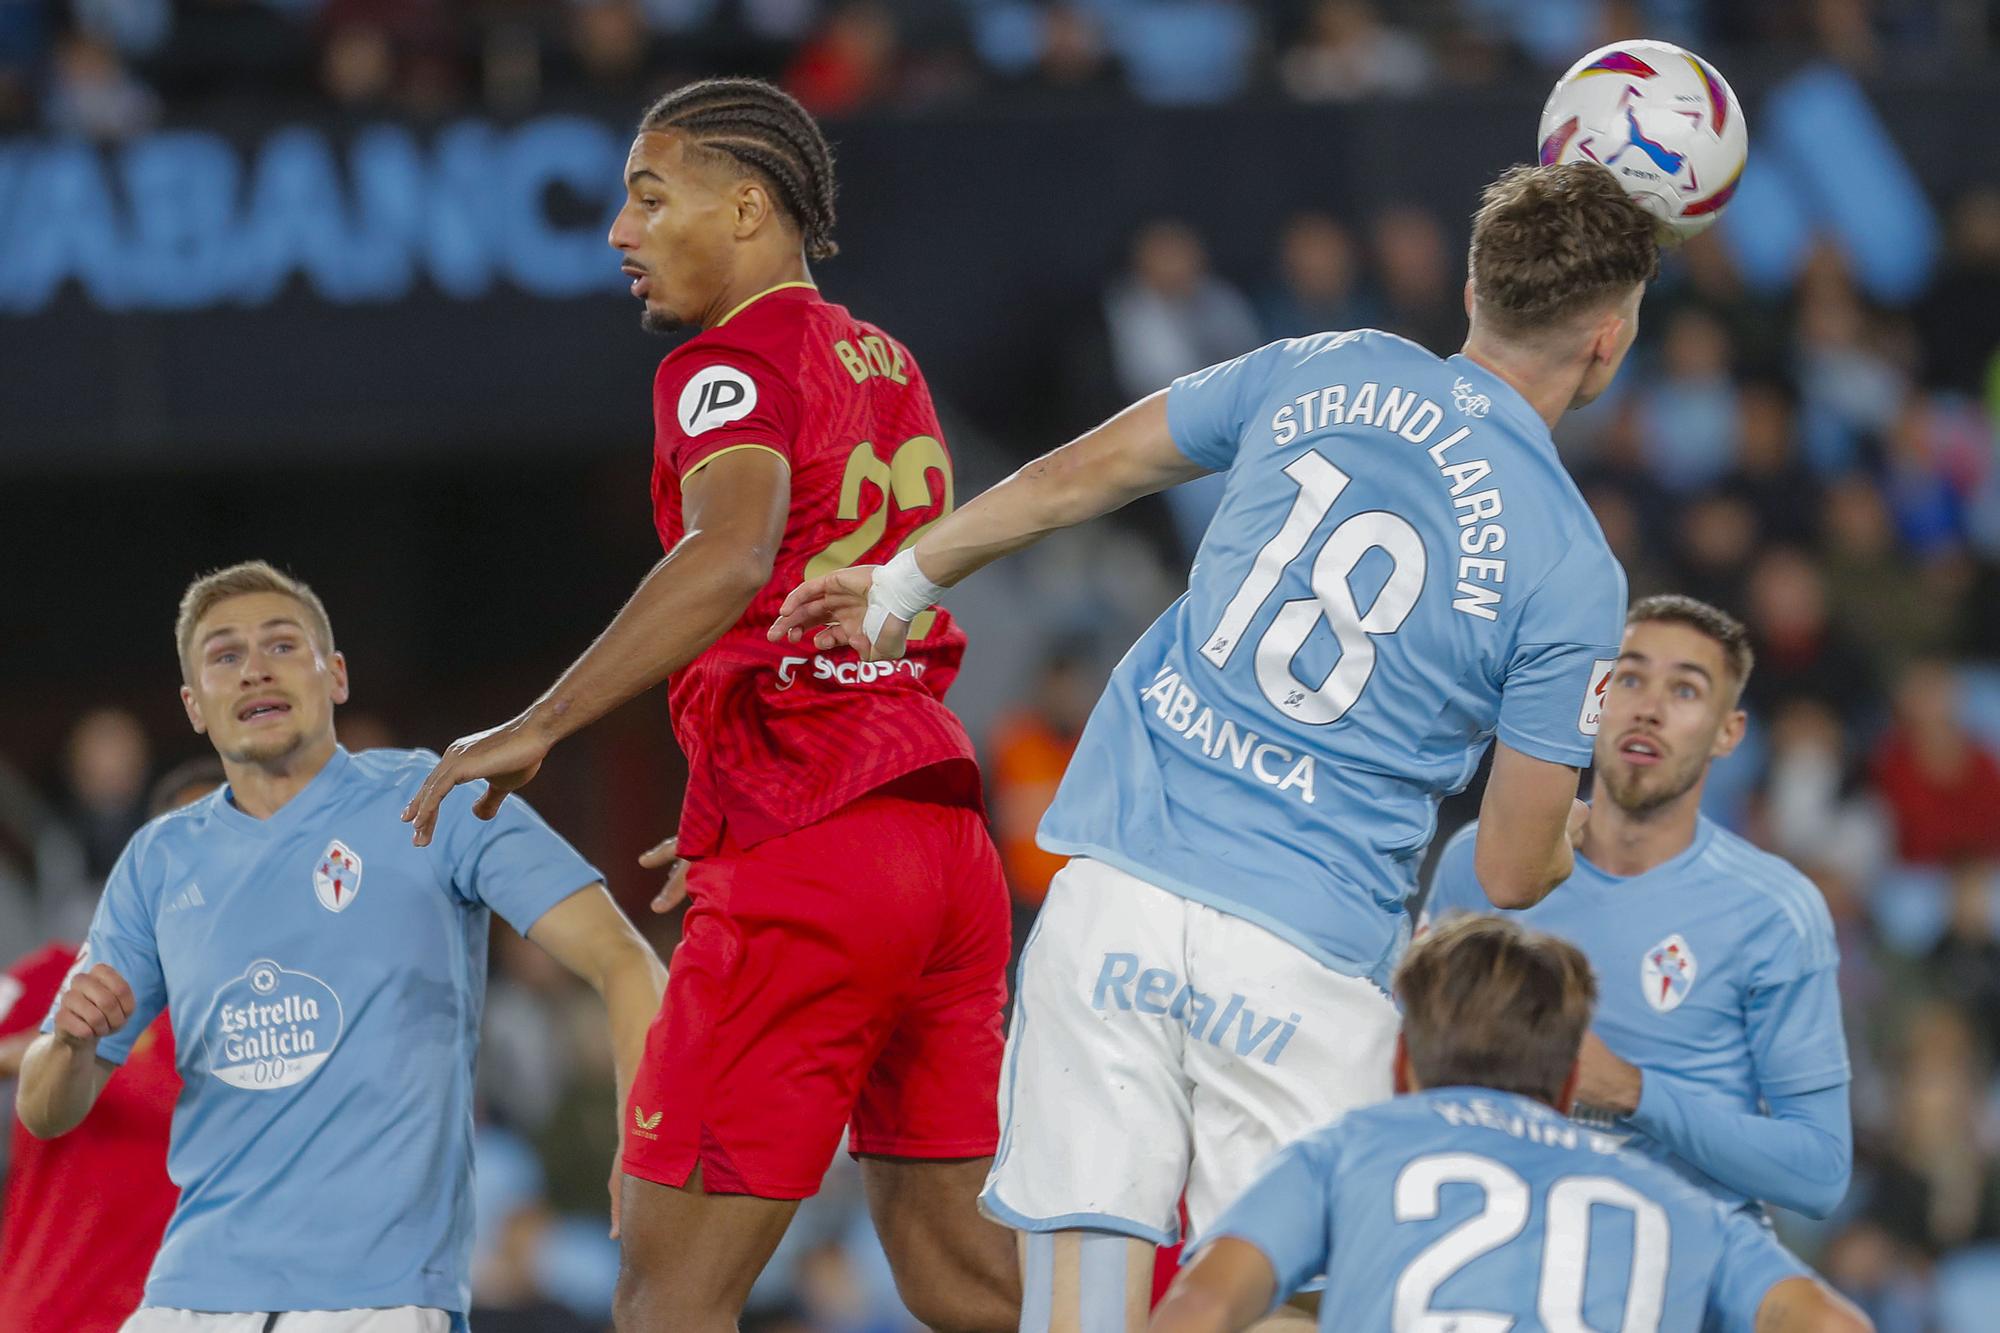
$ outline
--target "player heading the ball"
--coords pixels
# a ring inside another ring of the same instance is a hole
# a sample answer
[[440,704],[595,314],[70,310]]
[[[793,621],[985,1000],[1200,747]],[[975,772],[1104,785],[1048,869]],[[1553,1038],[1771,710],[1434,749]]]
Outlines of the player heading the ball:
[[1084,1309],[1142,1318],[1144,1293],[1124,1281],[1178,1232],[1180,1200],[1198,1237],[1275,1148],[1346,1110],[1388,1097],[1396,1014],[1385,989],[1410,932],[1406,910],[1442,796],[1465,786],[1490,738],[1499,737],[1477,853],[1483,886],[1503,906],[1532,904],[1571,873],[1577,778],[1598,726],[1598,683],[1616,655],[1626,580],[1553,446],[1552,423],[1606,388],[1627,353],[1658,254],[1652,220],[1601,166],[1578,164],[1513,169],[1486,189],[1472,227],[1467,344],[1449,359],[1379,330],[1333,332],[1277,343],[1183,378],[1017,473],[934,526],[888,565],[829,573],[794,590],[770,632],[777,641],[894,659],[912,623],[951,583],[1042,536],[1209,471],[1228,475],[1183,596],[1156,621],[1115,670],[1039,832],[1042,846],[1072,858],[1055,879],[1024,959],[1003,1106],[1005,1141],[981,1199],[989,1213],[1028,1234],[1025,1328],[1074,1329],[1079,1315],[1045,1293],[1084,1285]]

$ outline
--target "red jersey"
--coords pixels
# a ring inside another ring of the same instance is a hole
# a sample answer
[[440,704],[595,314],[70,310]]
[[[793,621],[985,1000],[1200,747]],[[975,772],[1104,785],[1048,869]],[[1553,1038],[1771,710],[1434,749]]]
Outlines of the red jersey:
[[684,534],[681,504],[684,480],[724,452],[756,448],[778,454],[790,468],[790,512],[771,578],[731,629],[668,682],[674,727],[691,769],[679,831],[681,854],[707,855],[719,850],[724,827],[743,847],[810,824],[895,779],[939,764],[939,791],[976,804],[978,782],[974,751],[961,723],[941,702],[963,659],[964,635],[943,609],[918,617],[903,661],[863,664],[851,649],[820,653],[810,643],[772,643],[765,636],[785,597],[801,581],[851,565],[886,561],[954,507],[953,470],[924,378],[906,348],[801,282],[762,293],[667,355],[655,377],[655,527],[668,551]]
[[[13,1127],[10,1168],[0,1209],[0,1329],[113,1333],[141,1303],[144,1283],[179,1194],[165,1168],[172,1113],[180,1089],[168,1016],[163,1012],[137,1041],[124,1065],[114,1073],[86,1119],[69,1133],[47,1142],[31,1137],[16,1119]],[[57,942],[22,960],[0,979],[0,1038],[40,1027],[77,955],[77,946]]]

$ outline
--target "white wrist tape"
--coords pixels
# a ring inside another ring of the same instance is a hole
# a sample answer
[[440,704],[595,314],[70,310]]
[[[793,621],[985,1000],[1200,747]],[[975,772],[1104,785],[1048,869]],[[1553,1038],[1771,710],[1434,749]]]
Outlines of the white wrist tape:
[[912,551],[906,549],[877,570],[872,581],[862,631],[872,644],[890,616],[910,622],[943,597],[946,588],[930,581],[922,572]]

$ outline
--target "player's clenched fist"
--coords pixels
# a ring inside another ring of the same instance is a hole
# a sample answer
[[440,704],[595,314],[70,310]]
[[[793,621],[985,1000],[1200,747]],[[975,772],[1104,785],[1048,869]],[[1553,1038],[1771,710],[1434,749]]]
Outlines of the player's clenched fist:
[[122,1028],[132,1015],[136,1001],[130,984],[111,966],[100,963],[70,978],[59,997],[54,1017],[54,1031],[64,1039],[78,1044],[108,1037]]

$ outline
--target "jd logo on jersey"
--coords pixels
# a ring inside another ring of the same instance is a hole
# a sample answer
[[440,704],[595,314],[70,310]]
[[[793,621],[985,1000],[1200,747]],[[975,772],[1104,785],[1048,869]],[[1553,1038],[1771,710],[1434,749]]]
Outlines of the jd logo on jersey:
[[1647,1002],[1657,1011],[1664,1013],[1677,1008],[1690,992],[1697,975],[1697,961],[1684,938],[1675,932],[1647,951],[1642,961],[1641,974],[1642,988]]
[[360,857],[336,838],[328,844],[313,873],[314,890],[321,905],[329,911],[337,913],[345,910],[358,893],[363,869]]
[[677,412],[681,427],[688,436],[695,436],[747,416],[756,405],[757,397],[756,386],[747,374],[730,366],[717,364],[706,367],[692,376],[680,395]]

